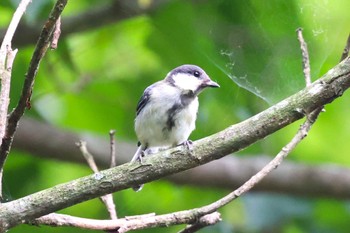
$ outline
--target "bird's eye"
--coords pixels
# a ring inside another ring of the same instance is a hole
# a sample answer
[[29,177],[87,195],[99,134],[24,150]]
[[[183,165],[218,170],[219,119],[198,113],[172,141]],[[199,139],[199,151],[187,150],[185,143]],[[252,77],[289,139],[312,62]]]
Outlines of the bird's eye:
[[194,71],[193,75],[198,78],[199,76],[200,78],[200,72],[198,71]]

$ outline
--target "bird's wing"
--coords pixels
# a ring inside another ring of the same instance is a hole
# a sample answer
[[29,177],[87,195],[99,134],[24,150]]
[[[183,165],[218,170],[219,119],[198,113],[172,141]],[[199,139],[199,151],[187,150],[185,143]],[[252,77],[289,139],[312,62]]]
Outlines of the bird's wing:
[[144,92],[137,105],[136,111],[136,115],[140,115],[139,114],[149,101],[150,100],[151,92],[151,88],[149,88],[151,87],[147,88]]

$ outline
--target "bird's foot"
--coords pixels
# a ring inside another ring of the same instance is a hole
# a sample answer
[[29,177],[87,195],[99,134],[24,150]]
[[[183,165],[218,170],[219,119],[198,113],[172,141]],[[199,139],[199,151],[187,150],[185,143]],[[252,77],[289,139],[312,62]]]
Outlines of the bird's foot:
[[141,165],[143,162],[143,158],[144,158],[146,154],[145,155],[145,151],[141,151],[141,152],[138,157],[137,159],[140,163]]
[[145,152],[142,150],[140,151],[136,154],[134,156],[131,161],[132,162],[140,162],[142,164],[143,159],[145,156]]
[[193,142],[191,140],[187,140],[181,144],[182,146],[183,144],[184,148],[185,146],[188,151],[192,151],[193,149]]

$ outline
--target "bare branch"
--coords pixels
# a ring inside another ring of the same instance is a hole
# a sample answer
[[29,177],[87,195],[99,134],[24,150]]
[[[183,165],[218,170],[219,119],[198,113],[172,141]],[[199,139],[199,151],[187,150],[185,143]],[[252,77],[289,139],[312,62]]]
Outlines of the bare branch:
[[[184,233],[190,233],[195,232],[207,226],[212,225],[220,221],[220,214],[215,211],[234,200],[251,189],[268,174],[279,166],[283,160],[296,146],[306,135],[311,128],[313,121],[312,122],[307,119],[305,123],[301,126],[299,130],[292,140],[279,152],[277,156],[262,169],[240,187],[226,196],[211,204],[198,208],[187,211],[182,211],[160,216],[150,216],[154,220],[150,221],[148,216],[143,216],[138,219],[134,218],[134,222],[130,225],[130,221],[124,222],[112,222],[112,230],[118,229],[119,233],[127,232],[133,230],[156,227],[167,226],[184,223],[183,219],[190,221],[191,225],[188,226],[183,230],[179,232]],[[49,222],[45,216],[44,217],[37,219],[36,222],[42,224],[58,226],[74,226],[82,228],[88,227],[85,220],[80,219],[76,220],[69,218],[70,221],[65,222],[50,218]],[[106,229],[107,223],[102,220],[104,224],[95,220],[94,224],[90,221],[88,221],[90,225],[89,229],[97,229],[103,226],[102,230],[110,230],[110,226]],[[313,115],[317,117],[319,112],[313,111]],[[173,219],[168,217],[164,218],[164,216],[177,216]],[[123,221],[125,219],[119,219]]]
[[56,22],[58,18],[62,12],[68,0],[58,0],[50,14],[49,18],[45,24],[43,28],[38,41],[33,55],[28,69],[22,90],[21,96],[17,105],[13,112],[9,116],[4,137],[3,136],[2,143],[0,149],[0,174],[6,159],[11,147],[14,135],[18,125],[19,120],[23,115],[26,108],[30,107],[30,100],[35,77],[37,73],[41,59],[42,59],[46,52],[50,42],[49,40],[51,37],[55,27]]
[[13,37],[20,20],[26,9],[28,5],[31,1],[29,0],[22,0],[16,10],[8,27],[1,45],[0,50],[0,76],[1,80],[0,107],[0,140],[2,140],[5,134],[7,118],[9,102],[10,85],[12,65],[14,58],[16,54],[17,50],[13,51],[11,47]]
[[[87,141],[90,151],[99,167],[107,168],[110,164],[110,142],[104,138],[96,135],[84,133],[80,134],[57,128],[47,123],[25,117],[21,118],[21,126],[17,130],[14,142],[13,149],[18,150],[48,159],[54,159],[82,163],[86,163],[80,152],[72,142],[76,142],[80,139]],[[283,165],[273,172],[257,185],[250,191],[264,191],[319,198],[327,198],[348,199],[350,196],[350,169],[342,166],[325,164],[321,165],[308,165],[301,163],[290,161],[284,161]],[[228,156],[201,166],[165,178],[180,185],[193,185],[203,187],[211,187],[227,189],[231,189],[237,187],[258,171],[271,160],[269,156],[262,155],[258,156],[250,156],[246,154],[245,156]],[[136,143],[119,140],[116,143],[118,150],[118,163],[122,164],[130,161],[131,156],[136,149]],[[297,181],[292,177],[298,177]],[[34,130],[37,134],[33,134]]]
[[176,212],[169,214],[157,215],[153,214],[149,214],[127,217],[115,220],[101,220],[73,217],[68,215],[60,214],[49,214],[36,219],[31,223],[38,224],[54,226],[71,226],[85,229],[96,230],[102,230],[109,231],[118,230],[118,233],[122,233],[127,232],[132,230],[136,230],[148,228],[163,227],[167,227],[172,225],[183,224],[189,224],[199,222],[203,225],[211,225],[221,220],[220,218],[220,214],[216,212],[209,214],[203,215],[200,209],[195,209],[191,210],[188,210]]
[[[309,56],[307,45],[303,37],[302,30],[303,29],[299,28],[297,30],[297,36],[299,41],[303,59],[302,65],[303,67],[304,75],[306,86],[312,85],[311,84],[311,72]],[[301,126],[299,131],[300,133],[299,137],[295,140],[297,140],[301,141],[304,137],[306,137],[308,132],[311,128],[312,124],[315,122],[318,117],[318,116],[323,110],[323,106],[322,106],[307,114],[307,118],[305,123]]]
[[16,10],[14,14],[10,23],[9,27],[8,27],[4,37],[3,40],[2,44],[0,48],[1,51],[4,51],[10,48],[11,46],[12,39],[13,37],[20,20],[26,9],[28,5],[31,1],[29,0],[22,0]]
[[116,130],[110,130],[109,134],[110,136],[110,168],[115,167],[116,165],[116,155],[115,142],[115,138],[114,138]]
[[213,213],[202,216],[195,224],[189,225],[184,229],[178,232],[179,233],[191,233],[196,232],[201,229],[208,226],[213,225],[220,221],[221,221],[220,213],[216,212],[213,212]]
[[16,50],[12,50],[11,48],[8,48],[7,51],[0,51],[1,56],[0,67],[1,82],[0,103],[0,144],[1,144],[3,137],[4,137],[7,123],[8,108],[10,101],[10,97],[9,99],[10,94],[11,74],[13,62],[17,52],[17,48]]
[[300,43],[300,44],[302,55],[303,72],[304,74],[306,84],[308,87],[311,83],[310,64],[309,55],[306,42],[305,41],[302,34],[302,28],[299,28],[295,31],[297,31],[297,36]]
[[98,173],[99,171],[97,166],[92,155],[88,152],[85,141],[80,141],[77,143],[76,144],[80,150],[86,161],[91,169],[94,173]]
[[[12,50],[11,46],[13,37],[18,25],[20,20],[26,9],[31,0],[22,0],[16,10],[13,16],[9,26],[6,32],[2,43],[0,49],[0,78],[1,82],[0,101],[0,145],[2,145],[6,130],[7,124],[8,107],[10,102],[10,93],[11,75],[13,62],[15,57],[17,53],[17,49]],[[0,200],[2,200],[2,178],[4,161],[0,165]]]
[[[79,142],[75,144],[78,146],[82,154],[86,160],[89,166],[95,174],[96,176],[97,179],[99,175],[99,170],[94,160],[94,158],[89,152],[86,145],[88,144],[84,141],[79,141]],[[111,220],[112,219],[117,219],[117,215],[116,208],[114,203],[112,194],[108,194],[101,196],[100,199],[104,204],[106,207],[108,212],[109,212]]]
[[[196,219],[200,219],[208,214],[214,213],[215,211],[234,200],[251,189],[268,174],[279,166],[283,160],[296,146],[306,135],[311,128],[312,122],[307,119],[305,123],[302,125],[297,133],[289,143],[279,152],[275,158],[256,174],[253,176],[240,187],[217,201],[205,206],[187,211],[182,211],[174,213],[168,214],[165,216],[176,216],[176,218],[164,218],[164,215],[160,216],[152,216],[151,224],[148,218],[140,218],[138,222],[133,222],[133,224],[127,223],[121,223],[119,221],[117,226],[117,222],[113,222],[113,229],[117,229],[120,233],[132,230],[180,224],[184,223],[182,219],[187,219],[191,221],[192,225],[180,232],[194,232],[206,226],[211,225],[206,221],[196,221]],[[221,218],[217,217],[215,221],[210,221],[208,222],[214,224]],[[90,229],[95,229],[101,224],[97,223]],[[76,224],[77,227],[84,227],[87,225],[83,225],[80,221],[80,225]],[[64,224],[72,226],[72,222]],[[49,224],[46,222],[40,222],[43,224]],[[319,115],[314,111],[315,116]],[[191,219],[189,216],[189,212],[192,217]],[[192,216],[196,216],[194,220]],[[103,227],[107,227],[105,223]],[[55,226],[58,226],[55,221]]]
[[[329,71],[320,79],[314,82],[310,86],[287,98],[266,110],[246,120],[215,134],[197,141],[193,142],[193,151],[180,146],[160,152],[145,159],[142,164],[125,164],[99,172],[99,176],[91,175],[75,180],[5,203],[0,206],[0,229],[8,229],[25,221],[30,221],[36,218],[69,206],[110,193],[128,188],[141,183],[146,183],[153,180],[198,166],[220,158],[231,153],[242,149],[303,117],[299,109],[309,112],[332,101],[340,96],[350,85],[350,59],[346,59]],[[262,178],[255,176],[243,186],[230,195],[238,196]],[[260,176],[279,163],[276,159],[261,171]],[[229,195],[223,199],[220,204],[224,204],[231,199]],[[205,210],[216,209],[215,203],[209,205]],[[283,158],[283,150],[278,156]]]

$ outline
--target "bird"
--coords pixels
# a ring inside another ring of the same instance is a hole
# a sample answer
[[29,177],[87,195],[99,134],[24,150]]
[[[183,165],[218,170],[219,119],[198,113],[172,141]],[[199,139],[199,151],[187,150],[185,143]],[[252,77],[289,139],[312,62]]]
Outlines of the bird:
[[[142,162],[142,158],[147,155],[155,153],[161,150],[177,146],[182,144],[188,147],[193,143],[188,139],[191,133],[195,128],[195,123],[199,105],[198,96],[202,91],[208,87],[220,87],[219,84],[211,80],[204,70],[198,66],[189,64],[185,64],[177,67],[170,71],[163,80],[157,82],[147,87],[144,91],[137,105],[135,123],[135,130],[138,140],[138,149],[130,162]],[[143,184],[132,187],[135,191],[141,191]]]

